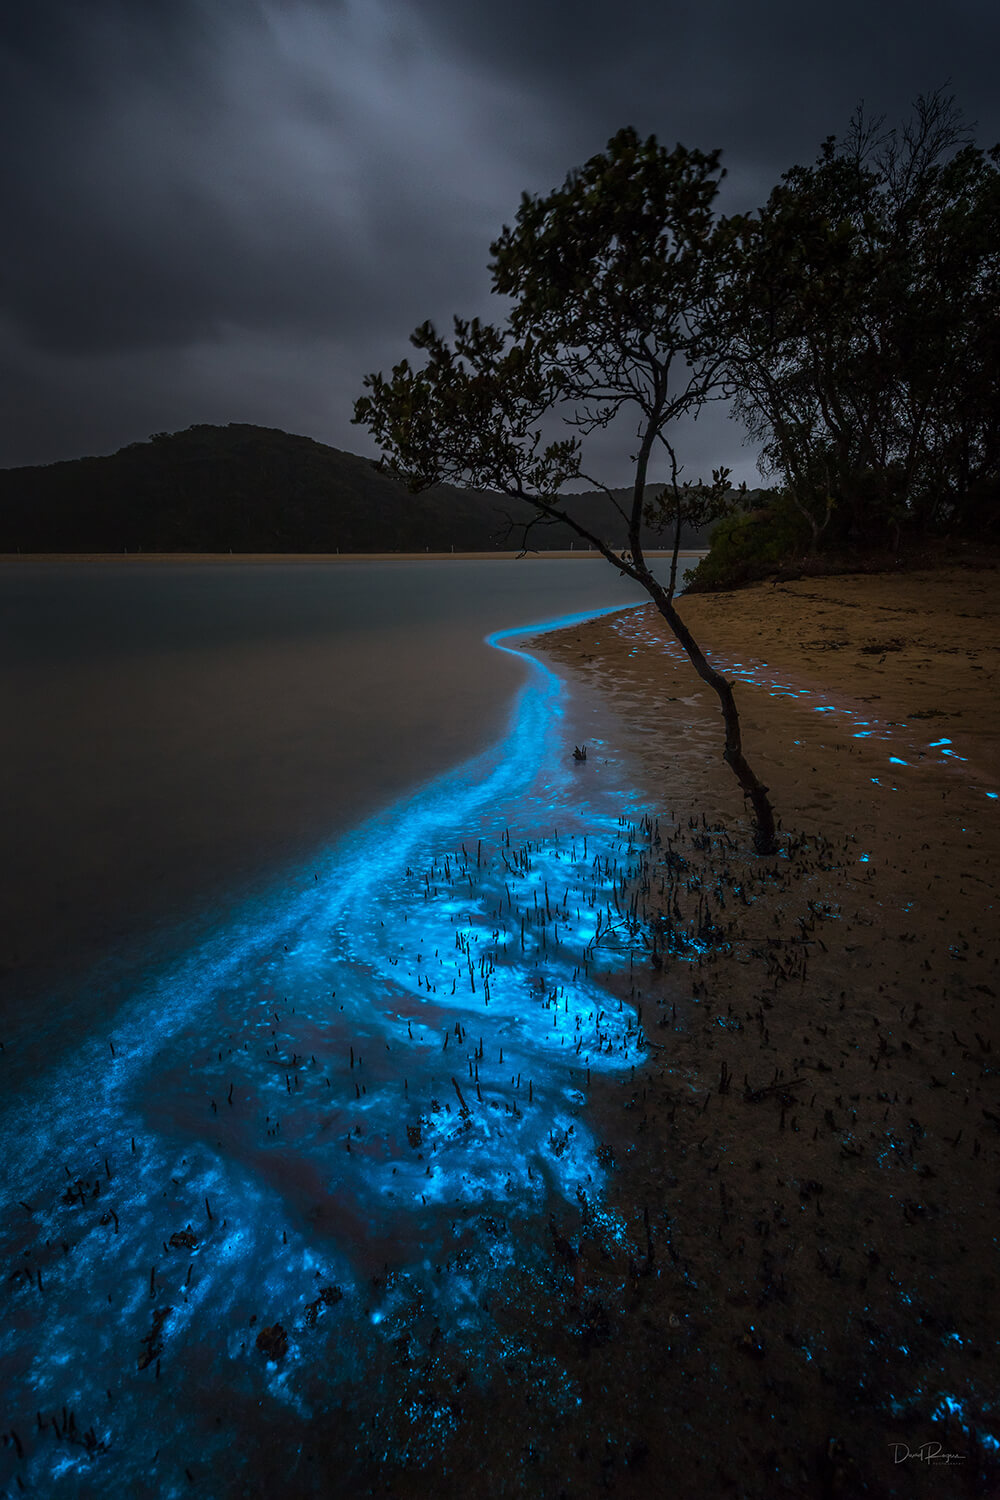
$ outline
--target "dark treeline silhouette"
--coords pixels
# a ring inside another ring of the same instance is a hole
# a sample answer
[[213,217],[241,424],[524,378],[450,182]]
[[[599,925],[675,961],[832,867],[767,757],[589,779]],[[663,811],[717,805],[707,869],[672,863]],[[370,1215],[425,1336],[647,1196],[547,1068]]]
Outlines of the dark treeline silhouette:
[[757,496],[732,506],[713,532],[711,551],[689,588],[729,588],[785,570],[817,572],[928,560],[940,550],[954,559],[1000,541],[1000,245],[1000,146],[986,151],[973,144],[955,101],[939,92],[917,100],[911,120],[890,130],[858,109],[843,140],[829,137],[812,166],[790,168],[759,213],[730,221],[723,291],[705,324],[705,341],[721,351],[736,413],[761,446],[761,471],[779,481],[762,504]]
[[[490,551],[519,548],[534,511],[528,503],[442,484],[416,497],[366,459],[281,430],[235,423],[225,426],[197,425],[175,434],[157,433],[147,442],[131,444],[112,455],[0,471],[0,552],[293,552]],[[531,534],[529,546],[540,549],[581,547],[579,535],[562,523]],[[610,502],[603,494],[582,493],[572,498],[572,509],[592,527],[599,527]],[[687,527],[684,545],[707,545],[701,532]]]
[[731,221],[726,284],[704,334],[720,350],[738,414],[762,448],[762,471],[779,479],[810,554],[898,548],[936,536],[996,534],[1000,495],[1000,249],[1000,147],[977,147],[954,99],[939,92],[918,98],[910,121],[892,129],[858,108],[843,139],[827,138],[813,166],[790,168],[758,214]]

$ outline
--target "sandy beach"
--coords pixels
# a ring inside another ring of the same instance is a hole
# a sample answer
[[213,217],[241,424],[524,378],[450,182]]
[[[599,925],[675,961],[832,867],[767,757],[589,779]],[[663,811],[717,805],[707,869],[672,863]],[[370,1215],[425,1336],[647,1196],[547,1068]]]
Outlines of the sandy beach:
[[[634,752],[662,812],[640,892],[646,912],[667,912],[652,965],[621,991],[640,1005],[649,1065],[590,1091],[604,1158],[615,1165],[609,1202],[629,1230],[631,1250],[567,1215],[553,1226],[553,1294],[528,1310],[536,1329],[536,1381],[499,1377],[489,1418],[476,1428],[475,1472],[505,1475],[495,1494],[813,1496],[1000,1494],[1000,1426],[996,1238],[1000,1152],[1000,958],[994,897],[1000,827],[997,683],[1000,601],[996,570],[811,579],[680,601],[684,619],[738,680],[747,755],[770,786],[786,840],[780,859],[749,856],[748,821],[729,771],[714,753],[721,733],[714,702],[647,607],[539,639],[535,648],[571,679],[598,685],[616,709],[620,746]],[[558,1414],[537,1395],[553,1360],[577,1371],[584,1397],[578,1414]],[[512,1423],[524,1441],[511,1463]]]

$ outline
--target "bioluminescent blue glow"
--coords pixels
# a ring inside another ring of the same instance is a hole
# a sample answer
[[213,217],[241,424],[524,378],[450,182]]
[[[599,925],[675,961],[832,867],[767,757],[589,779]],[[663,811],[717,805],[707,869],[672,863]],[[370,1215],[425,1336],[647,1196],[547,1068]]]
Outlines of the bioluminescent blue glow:
[[[162,1496],[189,1493],[189,1454],[201,1475],[233,1470],[232,1423],[214,1417],[237,1409],[302,1421],[337,1404],[339,1388],[360,1380],[377,1350],[422,1320],[447,1319],[474,1346],[487,1286],[516,1262],[510,1223],[552,1201],[585,1202],[600,1233],[620,1243],[626,1230],[599,1202],[604,1175],[582,1110],[592,1073],[632,1068],[645,1054],[635,1013],[609,994],[601,974],[628,964],[641,935],[618,893],[634,862],[639,794],[616,780],[614,762],[575,764],[564,688],[555,673],[511,644],[517,631],[497,632],[491,644],[524,658],[527,675],[501,742],[358,827],[298,881],[234,915],[211,942],[147,982],[107,1028],[5,1112],[2,1241],[13,1277],[10,1314],[0,1327],[0,1385],[25,1454],[0,1453],[0,1485],[20,1474],[37,1494],[132,1493],[138,1474]],[[72,1410],[78,1442],[50,1435],[48,1414]]]
[[[770,675],[767,661],[748,660],[729,661],[715,652],[707,652],[714,667],[736,680],[763,688],[773,697],[792,699],[808,704],[809,699],[821,699],[812,705],[814,712],[832,715],[843,723],[851,738],[878,741],[888,745],[899,741],[909,728],[908,724],[860,717],[859,710],[826,701],[826,695],[811,687],[802,687]],[[620,613],[612,628],[625,639],[652,647],[676,662],[687,661],[682,649],[675,641],[666,639],[649,627],[649,606]],[[922,745],[908,739],[909,760],[892,753],[888,757],[890,764],[911,766],[920,761],[938,765],[954,765],[969,760],[952,748],[953,740],[944,737]],[[979,788],[989,800],[1000,800],[1000,793]],[[872,780],[878,786],[878,777]]]

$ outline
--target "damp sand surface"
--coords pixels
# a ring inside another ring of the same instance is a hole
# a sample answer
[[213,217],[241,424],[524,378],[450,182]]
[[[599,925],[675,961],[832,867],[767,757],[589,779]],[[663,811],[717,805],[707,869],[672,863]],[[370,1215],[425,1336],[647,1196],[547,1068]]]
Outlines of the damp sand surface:
[[[994,1283],[1000,1097],[994,897],[997,723],[988,679],[996,664],[996,573],[829,580],[682,601],[684,615],[740,685],[748,754],[772,788],[785,836],[780,858],[749,857],[746,816],[718,755],[718,716],[708,694],[644,607],[569,628],[531,645],[571,685],[571,709],[554,746],[573,778],[562,791],[545,769],[515,836],[472,806],[446,866],[414,860],[393,901],[448,960],[448,983],[418,958],[372,972],[389,1008],[383,1034],[327,1062],[329,1011],[308,909],[299,940],[262,945],[253,1013],[237,990],[211,980],[214,1007],[192,1034],[181,1016],[157,1056],[190,1100],[167,1131],[128,1085],[129,1037],[115,1036],[114,1153],[71,1151],[54,1208],[29,1196],[21,1239],[33,1249],[7,1289],[19,1322],[60,1298],[68,1333],[48,1324],[53,1362],[91,1330],[85,1361],[60,1368],[39,1398],[39,1430],[5,1438],[8,1483],[26,1461],[71,1495],[147,1471],[151,1496],[220,1483],[230,1452],[234,1493],[449,1495],[886,1495],[997,1492],[998,1378]],[[366,860],[347,926],[366,966],[385,938],[367,892],[381,865]],[[173,1410],[184,1444],[135,1425],[141,1401]],[[424,1195],[431,1169],[421,1264],[398,1203]],[[353,1211],[372,1251],[361,1263],[334,1251]],[[108,1398],[55,1407],[55,1389],[108,1385]],[[538,834],[555,789],[566,804],[557,830]],[[385,1043],[414,1070],[402,1092]],[[519,720],[526,766],[536,729]],[[532,1091],[517,1054],[547,1083]],[[955,1454],[944,1476],[925,1454]],[[94,1280],[91,1239],[108,1258]],[[122,1294],[103,1284],[129,1264]],[[348,1192],[328,1193],[334,1161]],[[114,1323],[97,1315],[110,1289]],[[316,1227],[318,1202],[338,1221]],[[390,826],[372,835],[392,852]],[[571,757],[586,732],[587,762]]]
[[[588,1116],[610,1175],[606,1204],[626,1230],[618,1251],[563,1207],[553,1216],[548,1288],[536,1281],[512,1316],[533,1323],[533,1353],[516,1366],[499,1359],[487,1410],[472,1411],[443,1462],[438,1493],[465,1493],[476,1475],[499,1495],[856,1496],[1000,1495],[1000,1316],[997,1311],[997,1187],[1000,1162],[1000,978],[996,878],[1000,840],[1000,713],[996,696],[1000,627],[998,573],[990,568],[809,580],[681,600],[683,618],[737,682],[748,756],[770,786],[784,833],[779,859],[748,857],[747,817],[718,754],[720,724],[713,700],[646,606],[534,643],[572,681],[598,687],[616,714],[615,748],[643,767],[660,809],[639,891],[645,910],[663,913],[645,969],[621,981],[648,1038],[645,1066],[594,1082]],[[389,1492],[417,1496],[425,1479],[395,1474]]]

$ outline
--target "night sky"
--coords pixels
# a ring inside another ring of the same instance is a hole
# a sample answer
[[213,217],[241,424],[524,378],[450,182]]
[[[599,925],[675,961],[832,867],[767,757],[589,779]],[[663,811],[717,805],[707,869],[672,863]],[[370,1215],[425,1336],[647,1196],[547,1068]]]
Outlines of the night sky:
[[[250,422],[286,428],[356,452],[375,451],[349,417],[365,371],[388,367],[407,350],[407,334],[425,317],[447,327],[452,313],[499,315],[488,291],[488,243],[515,213],[521,191],[547,192],[627,123],[666,142],[724,151],[723,211],[753,209],[789,165],[813,160],[824,136],[843,132],[858,101],[896,123],[918,94],[943,86],[955,94],[981,146],[1000,140],[1000,12],[987,0],[953,0],[945,7],[920,0],[847,0],[834,8],[724,0],[695,4],[533,0],[141,0],[8,0],[0,14],[0,156],[4,229],[0,244],[0,467],[94,454],[197,422]],[[689,478],[722,461],[752,484],[760,481],[739,429],[714,407],[690,431],[681,451]],[[626,479],[627,431],[602,452],[602,479]]]

